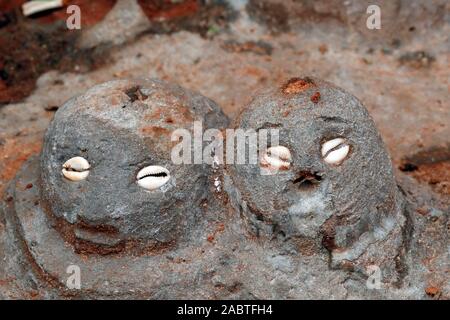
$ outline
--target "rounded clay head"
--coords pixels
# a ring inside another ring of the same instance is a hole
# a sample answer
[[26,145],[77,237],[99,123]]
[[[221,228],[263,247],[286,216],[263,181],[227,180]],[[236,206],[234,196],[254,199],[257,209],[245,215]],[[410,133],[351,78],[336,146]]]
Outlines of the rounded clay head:
[[227,119],[214,102],[200,95],[159,80],[138,79],[112,81],[94,87],[85,93],[66,102],[57,112],[46,134],[41,159],[41,171],[42,197],[50,214],[63,223],[78,239],[100,245],[112,245],[128,239],[156,244],[174,242],[194,228],[198,217],[197,208],[207,189],[206,185],[210,167],[206,165],[174,165],[171,160],[171,150],[176,141],[171,141],[171,134],[176,129],[184,128],[191,132],[193,121],[203,121],[203,127],[221,128],[227,124]]
[[329,83],[311,78],[293,78],[279,87],[270,89],[258,94],[235,120],[234,127],[248,130],[279,129],[279,146],[272,146],[269,138],[267,149],[260,152],[257,164],[228,165],[226,171],[232,180],[233,190],[232,198],[238,196],[240,209],[245,208],[253,229],[259,232],[268,225],[271,231],[287,237],[300,237],[318,240],[329,249],[345,248],[353,244],[362,233],[373,230],[395,210],[395,197],[397,189],[390,160],[372,119],[359,100],[352,95]]

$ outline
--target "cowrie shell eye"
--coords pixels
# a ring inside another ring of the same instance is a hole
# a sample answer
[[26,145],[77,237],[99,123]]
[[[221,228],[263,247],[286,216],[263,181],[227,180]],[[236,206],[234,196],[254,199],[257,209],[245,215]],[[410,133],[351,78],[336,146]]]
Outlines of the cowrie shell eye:
[[333,165],[340,165],[347,156],[350,150],[350,146],[346,142],[345,138],[336,138],[325,142],[322,144],[321,153],[323,158],[326,163]]
[[137,175],[137,184],[141,187],[148,190],[155,190],[159,188],[168,182],[170,178],[170,172],[166,168],[159,166],[147,166],[139,171]]
[[90,164],[85,158],[78,156],[70,159],[66,161],[63,165],[63,167],[62,172],[65,178],[72,181],[80,181],[86,179],[89,174]]
[[261,158],[260,165],[264,172],[264,174],[275,174],[279,170],[287,170],[290,168],[292,159],[289,149],[283,146],[275,146],[273,147],[269,147],[264,153]]

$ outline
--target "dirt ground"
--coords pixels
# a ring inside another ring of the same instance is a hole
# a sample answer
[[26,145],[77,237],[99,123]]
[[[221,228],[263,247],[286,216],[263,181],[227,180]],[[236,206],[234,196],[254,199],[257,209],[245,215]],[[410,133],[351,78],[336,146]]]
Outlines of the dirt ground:
[[28,17],[21,15],[20,5],[25,1],[0,0],[0,195],[26,158],[40,151],[43,135],[56,110],[69,98],[96,84],[113,79],[133,77],[157,77],[197,91],[217,102],[231,119],[248,103],[253,95],[262,88],[277,85],[283,80],[296,76],[311,75],[330,81],[354,94],[362,101],[373,118],[389,151],[398,176],[414,177],[432,193],[450,203],[450,13],[450,3],[446,1],[378,1],[382,11],[382,30],[367,30],[366,25],[368,1],[249,1],[241,0],[219,1],[136,1],[130,0],[72,1],[82,8],[82,30],[67,30],[64,23],[67,15],[63,9]]

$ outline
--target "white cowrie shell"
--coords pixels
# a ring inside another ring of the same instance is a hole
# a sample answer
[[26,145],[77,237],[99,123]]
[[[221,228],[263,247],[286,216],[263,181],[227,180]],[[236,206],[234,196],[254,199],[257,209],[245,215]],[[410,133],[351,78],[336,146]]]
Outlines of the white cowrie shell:
[[338,165],[342,163],[342,162],[347,156],[350,150],[350,146],[346,143],[344,138],[336,138],[325,142],[322,144],[321,153],[324,160],[327,164]]
[[269,147],[262,156],[260,164],[262,168],[266,169],[270,172],[275,172],[279,170],[286,170],[290,168],[292,158],[289,149],[283,146],[275,146],[273,147]]
[[170,173],[166,168],[159,166],[147,166],[139,171],[137,175],[137,184],[141,187],[148,190],[155,190],[159,188],[169,181],[170,177]]
[[85,158],[78,156],[70,159],[66,161],[63,165],[63,167],[62,172],[65,178],[72,181],[80,181],[86,179],[89,174],[90,164]]

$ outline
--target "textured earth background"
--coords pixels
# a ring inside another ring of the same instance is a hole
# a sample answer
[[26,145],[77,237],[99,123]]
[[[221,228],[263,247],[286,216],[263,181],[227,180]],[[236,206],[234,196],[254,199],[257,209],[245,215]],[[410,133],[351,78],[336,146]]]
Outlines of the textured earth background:
[[[360,99],[372,115],[392,158],[398,180],[416,190],[419,203],[424,203],[416,215],[426,217],[434,214],[427,204],[428,199],[436,198],[450,206],[450,38],[450,3],[445,0],[337,1],[251,0],[207,1],[143,1],[127,0],[71,1],[80,5],[82,16],[82,30],[68,31],[65,25],[66,14],[64,8],[26,18],[21,13],[20,6],[24,1],[0,0],[0,195],[4,192],[6,185],[29,156],[40,151],[44,132],[58,107],[69,98],[82,92],[96,84],[113,79],[136,77],[157,77],[199,92],[217,102],[232,120],[258,89],[277,85],[281,81],[293,76],[310,75],[329,81],[349,91]],[[382,30],[367,30],[366,25],[368,4],[378,4],[381,8]],[[430,280],[425,286],[430,297],[437,297],[445,280],[434,278],[430,269]],[[0,285],[14,297],[14,279],[0,273]],[[436,235],[431,224],[423,237],[432,244]],[[431,249],[428,259],[433,260]],[[37,296],[30,291],[30,298]]]

